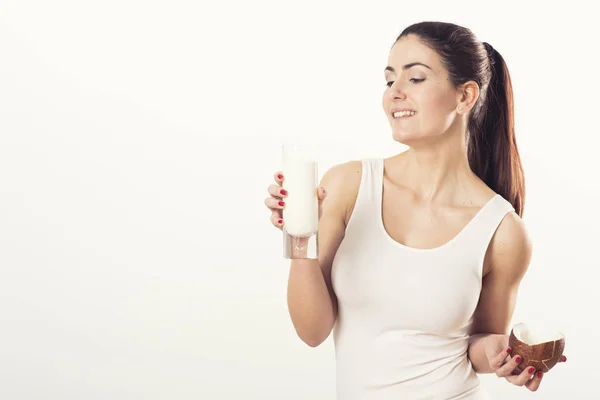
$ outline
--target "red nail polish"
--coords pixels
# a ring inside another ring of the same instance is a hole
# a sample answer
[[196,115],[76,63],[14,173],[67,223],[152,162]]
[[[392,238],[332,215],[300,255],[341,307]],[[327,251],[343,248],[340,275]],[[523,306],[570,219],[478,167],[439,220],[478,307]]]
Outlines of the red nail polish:
[[287,191],[283,189],[279,192],[283,195],[287,195]]
[[286,204],[282,201],[281,200],[278,204],[280,205],[278,206],[282,206],[282,207]]
[[543,372],[541,371],[539,371],[537,375],[539,379],[540,378],[541,379],[543,375]]
[[533,374],[535,372],[535,368],[531,367],[528,369],[528,373],[531,374]]
[[511,352],[511,348],[509,346],[506,350],[507,353],[510,353]]
[[523,359],[519,356],[517,356],[515,361],[516,361],[518,365],[522,360]]
[[283,220],[279,219],[278,222],[280,224],[284,223],[283,222]]
[[278,174],[278,177],[280,180],[283,179],[283,175],[282,174]]

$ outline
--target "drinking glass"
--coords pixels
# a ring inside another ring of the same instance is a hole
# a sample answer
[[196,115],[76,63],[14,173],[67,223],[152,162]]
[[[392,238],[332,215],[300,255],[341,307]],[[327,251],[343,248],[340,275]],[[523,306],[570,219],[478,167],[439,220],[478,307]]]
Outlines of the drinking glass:
[[289,143],[282,146],[282,170],[284,177],[282,186],[287,192],[287,196],[284,200],[285,204],[283,211],[283,241],[284,259],[318,259],[318,223],[319,219],[318,210],[318,164],[316,146],[308,144]]

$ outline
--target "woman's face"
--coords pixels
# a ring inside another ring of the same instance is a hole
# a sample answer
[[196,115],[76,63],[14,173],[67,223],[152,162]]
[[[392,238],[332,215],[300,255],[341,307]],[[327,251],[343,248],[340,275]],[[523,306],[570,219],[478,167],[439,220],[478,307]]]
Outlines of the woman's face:
[[[430,139],[440,135],[447,131],[457,119],[456,109],[460,98],[458,91],[454,88],[449,80],[447,71],[441,63],[436,52],[420,42],[415,35],[409,35],[398,40],[389,53],[388,68],[384,71],[387,84],[383,97],[383,107],[392,128],[392,133],[395,140],[404,144],[410,145],[417,141]],[[403,109],[410,110],[410,114],[393,117],[392,112],[396,109]]]

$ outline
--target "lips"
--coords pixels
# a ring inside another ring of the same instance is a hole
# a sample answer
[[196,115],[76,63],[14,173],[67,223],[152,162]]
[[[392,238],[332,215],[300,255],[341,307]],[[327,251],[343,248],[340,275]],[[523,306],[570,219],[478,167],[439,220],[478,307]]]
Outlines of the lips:
[[409,116],[398,117],[394,117],[392,118],[392,122],[398,122],[406,120],[412,117],[413,116],[407,115]]
[[[395,120],[407,118],[416,114],[416,111],[408,108],[406,108],[395,107],[390,109],[390,115],[394,121]],[[404,115],[400,117],[394,117],[394,114],[398,112],[409,112],[409,114],[408,115]]]
[[390,113],[392,116],[395,112],[404,111],[411,111],[416,112],[416,111],[412,109],[404,108],[395,107],[390,109]]
[[409,113],[405,114],[401,114],[401,115],[397,117],[392,114],[392,118],[395,120],[397,120],[409,118],[417,114],[415,113]]

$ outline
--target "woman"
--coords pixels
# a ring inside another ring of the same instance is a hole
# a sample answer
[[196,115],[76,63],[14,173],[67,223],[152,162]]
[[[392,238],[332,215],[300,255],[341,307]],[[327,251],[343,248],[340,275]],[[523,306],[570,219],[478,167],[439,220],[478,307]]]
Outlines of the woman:
[[[518,288],[531,260],[532,246],[522,219],[525,196],[524,178],[514,134],[512,89],[509,73],[501,55],[488,44],[479,42],[470,30],[450,23],[422,22],[405,28],[392,47],[384,73],[387,84],[382,105],[391,126],[393,138],[410,149],[387,159],[352,161],[332,167],[324,175],[320,186],[319,260],[295,259],[291,263],[288,291],[289,312],[298,336],[310,346],[320,345],[333,330],[336,353],[337,390],[339,399],[487,399],[476,373],[494,373],[512,383],[536,391],[544,373],[529,369],[518,371],[519,354],[510,354],[507,335],[516,300]],[[282,189],[283,174],[277,173],[265,204],[272,210],[271,222],[280,229],[286,224],[282,217],[287,192]]]

